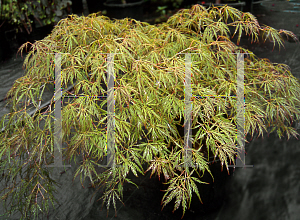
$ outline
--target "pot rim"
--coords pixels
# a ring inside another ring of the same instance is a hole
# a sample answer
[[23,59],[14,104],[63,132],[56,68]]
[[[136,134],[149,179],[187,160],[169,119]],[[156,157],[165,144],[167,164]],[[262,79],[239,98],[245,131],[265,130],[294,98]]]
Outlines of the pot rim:
[[143,1],[145,0],[141,0],[133,3],[131,3],[121,4],[123,3],[117,4],[107,2],[103,3],[105,6],[110,7],[118,7],[120,8],[131,7],[135,6],[140,5],[145,2]]

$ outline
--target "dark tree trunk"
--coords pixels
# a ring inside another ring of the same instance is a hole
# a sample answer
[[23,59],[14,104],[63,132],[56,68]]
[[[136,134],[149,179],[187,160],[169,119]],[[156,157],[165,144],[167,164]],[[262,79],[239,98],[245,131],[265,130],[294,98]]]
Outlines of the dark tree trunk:
[[83,12],[83,7],[82,0],[72,0],[72,13],[75,14],[82,14]]

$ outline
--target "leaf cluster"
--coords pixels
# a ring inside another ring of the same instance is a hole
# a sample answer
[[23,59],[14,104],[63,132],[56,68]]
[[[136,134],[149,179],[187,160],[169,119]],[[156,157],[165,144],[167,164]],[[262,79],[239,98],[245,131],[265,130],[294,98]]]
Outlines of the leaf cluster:
[[[163,178],[168,187],[162,201],[164,206],[175,200],[174,210],[182,206],[184,214],[190,204],[193,192],[200,199],[198,189],[203,172],[209,172],[209,158],[203,151],[210,152],[228,169],[228,163],[235,163],[236,150],[236,87],[237,83],[236,62],[236,53],[251,53],[245,60],[244,92],[245,98],[245,135],[258,131],[259,135],[277,130],[278,135],[297,136],[297,132],[291,125],[300,116],[299,81],[292,75],[287,65],[270,63],[267,59],[259,59],[249,51],[236,45],[229,40],[230,35],[229,26],[236,27],[234,34],[238,33],[239,40],[243,32],[258,41],[258,36],[261,32],[264,40],[270,38],[282,45],[281,32],[293,37],[294,33],[265,26],[261,27],[251,13],[243,13],[234,8],[227,6],[206,9],[200,5],[195,5],[190,9],[182,9],[165,23],[154,26],[131,19],[111,20],[104,16],[90,15],[86,17],[70,16],[57,24],[50,35],[43,39],[34,43],[24,62],[26,75],[16,81],[6,96],[11,96],[12,112],[1,119],[1,126],[7,126],[0,139],[1,171],[9,175],[7,170],[18,169],[31,162],[30,172],[37,178],[28,178],[28,182],[18,186],[25,192],[31,192],[29,198],[39,195],[51,194],[54,181],[50,178],[41,181],[50,171],[42,165],[51,163],[53,156],[52,135],[54,110],[51,106],[44,112],[39,111],[33,116],[27,115],[26,105],[37,110],[46,85],[54,86],[55,53],[61,53],[61,69],[62,89],[75,82],[73,95],[86,97],[73,98],[62,107],[63,139],[68,145],[64,153],[67,158],[82,156],[82,162],[74,176],[80,175],[81,183],[87,176],[95,188],[106,188],[102,198],[108,209],[112,202],[116,210],[116,200],[122,201],[122,191],[124,182],[134,184],[127,176],[131,172],[136,176],[143,175],[148,171]],[[108,53],[114,53],[114,67],[115,85],[114,89],[115,111],[115,157],[116,167],[107,168],[104,172],[96,172],[106,154],[105,126],[107,122],[107,111],[102,109],[108,102],[97,97],[107,95]],[[178,128],[185,114],[184,86],[185,74],[185,53],[192,53],[192,74],[191,85],[193,94],[192,129],[197,132],[190,139],[193,145],[191,150],[192,166],[185,169],[185,152],[183,135],[179,133]],[[17,158],[23,155],[31,155],[21,164],[12,164],[7,162],[13,156]],[[15,186],[1,198],[3,199],[17,192]],[[37,186],[45,189],[44,194],[36,190]],[[28,208],[32,201],[23,200],[25,204]],[[21,53],[29,45],[25,44],[20,49]],[[15,202],[12,207],[19,206]],[[49,201],[46,196],[43,201]],[[34,208],[39,205],[34,202]]]
[[[23,25],[28,34],[33,30],[31,25],[33,22],[30,16],[33,16],[36,21],[38,21],[41,26],[43,21],[44,24],[53,24],[59,20],[64,17],[65,10],[67,6],[72,4],[72,2],[68,0],[55,0],[51,1],[43,0],[2,0],[0,3],[0,20],[6,20],[10,23],[18,26],[19,27]],[[1,23],[0,27],[3,25]]]

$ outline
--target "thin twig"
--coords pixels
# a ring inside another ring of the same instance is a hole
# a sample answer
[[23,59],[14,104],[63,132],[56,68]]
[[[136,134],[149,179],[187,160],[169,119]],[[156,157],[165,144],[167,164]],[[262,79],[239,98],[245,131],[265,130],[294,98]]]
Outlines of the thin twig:
[[1,29],[1,26],[5,23],[6,19],[5,19],[0,26]]

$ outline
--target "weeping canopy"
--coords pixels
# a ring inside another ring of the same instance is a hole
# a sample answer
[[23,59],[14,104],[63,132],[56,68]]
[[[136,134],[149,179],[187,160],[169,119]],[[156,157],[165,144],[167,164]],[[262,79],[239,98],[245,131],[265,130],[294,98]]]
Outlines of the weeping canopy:
[[[243,33],[250,36],[252,42],[258,42],[259,38],[283,45],[282,33],[297,39],[293,33],[285,30],[277,30],[260,24],[251,13],[244,13],[229,6],[205,8],[200,5],[195,5],[190,9],[183,9],[168,19],[166,23],[153,25],[131,19],[115,20],[94,14],[84,17],[73,15],[60,21],[54,28],[49,36],[33,44],[24,62],[25,75],[16,81],[8,93],[13,111],[2,118],[1,125],[8,128],[1,135],[1,171],[13,170],[17,176],[18,167],[25,163],[31,164],[27,168],[31,174],[15,187],[26,188],[29,193],[26,198],[15,190],[5,194],[26,200],[22,212],[34,214],[38,212],[39,203],[35,200],[42,192],[37,189],[37,183],[44,187],[47,192],[43,191],[43,200],[53,202],[51,193],[55,188],[48,182],[53,182],[49,176],[49,169],[43,165],[53,163],[53,124],[52,107],[31,117],[25,109],[30,105],[37,109],[46,85],[54,85],[55,77],[55,53],[61,53],[61,82],[64,89],[76,81],[73,95],[85,95],[86,97],[74,98],[61,109],[63,125],[62,129],[63,139],[68,145],[64,153],[68,159],[80,155],[85,155],[74,177],[80,175],[81,181],[88,176],[93,186],[106,188],[102,198],[109,208],[111,201],[116,208],[116,199],[122,200],[123,182],[132,182],[127,176],[130,171],[137,176],[149,171],[154,175],[162,176],[169,186],[163,198],[163,206],[175,199],[174,211],[182,204],[183,216],[190,203],[193,191],[201,201],[196,183],[204,183],[200,181],[201,173],[209,171],[208,158],[203,152],[204,148],[228,168],[228,163],[235,163],[236,149],[236,127],[237,53],[250,53],[244,59],[245,134],[251,134],[277,131],[278,135],[297,136],[297,132],[291,125],[300,116],[299,81],[292,74],[288,66],[283,64],[275,64],[266,59],[259,59],[254,54],[230,41],[231,34],[229,27],[235,28],[234,34],[238,33],[238,44]],[[117,167],[108,169],[98,174],[95,169],[106,154],[106,129],[102,125],[107,119],[107,112],[101,108],[108,101],[96,99],[101,94],[106,95],[108,64],[106,55],[113,52],[115,81],[114,93],[115,105],[115,159]],[[195,166],[185,169],[181,166],[184,162],[184,140],[177,128],[185,114],[185,53],[191,53],[191,85],[193,98],[192,127],[196,132],[191,138],[192,144],[192,161]],[[10,154],[21,155],[28,152],[30,156],[24,163],[9,163]],[[45,120],[45,126],[40,129],[39,122]],[[29,45],[25,44],[19,49],[20,53]],[[42,209],[48,211],[48,206],[44,205]]]

